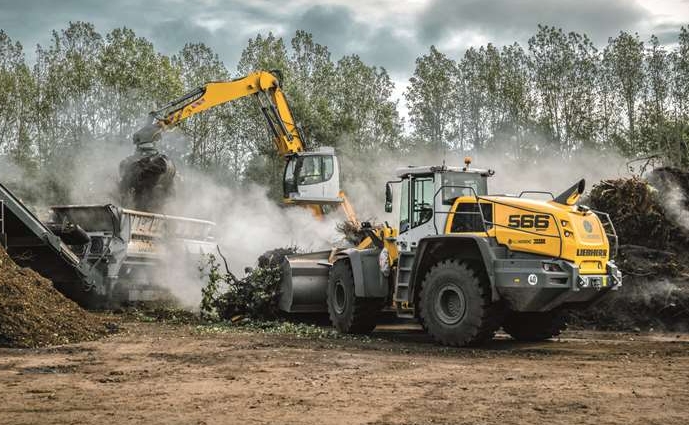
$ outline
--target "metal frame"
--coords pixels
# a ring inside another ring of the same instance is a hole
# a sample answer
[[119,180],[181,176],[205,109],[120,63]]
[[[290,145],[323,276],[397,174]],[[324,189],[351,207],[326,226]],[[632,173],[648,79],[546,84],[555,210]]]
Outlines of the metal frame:
[[517,198],[521,198],[526,194],[538,194],[549,195],[554,201],[555,197],[550,191],[527,190],[520,192],[520,193]]
[[590,210],[600,218],[604,218],[606,220],[601,220],[606,236],[610,242],[611,239],[614,243],[614,247],[612,247],[613,254],[610,258],[616,258],[618,254],[619,244],[619,239],[612,221],[608,213],[603,212],[594,210]]

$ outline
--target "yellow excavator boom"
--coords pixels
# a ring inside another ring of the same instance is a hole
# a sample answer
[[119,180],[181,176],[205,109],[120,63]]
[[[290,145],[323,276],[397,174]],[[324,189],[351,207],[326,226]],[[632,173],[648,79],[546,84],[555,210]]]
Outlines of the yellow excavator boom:
[[210,82],[174,100],[151,114],[154,119],[153,126],[158,127],[154,134],[158,134],[177,125],[182,121],[199,113],[228,102],[252,95],[256,96],[261,110],[265,117],[271,130],[278,153],[283,156],[301,152],[305,150],[304,138],[296,124],[293,114],[284,93],[281,88],[279,77],[272,72],[264,71],[258,71],[241,78],[235,79],[230,81]]

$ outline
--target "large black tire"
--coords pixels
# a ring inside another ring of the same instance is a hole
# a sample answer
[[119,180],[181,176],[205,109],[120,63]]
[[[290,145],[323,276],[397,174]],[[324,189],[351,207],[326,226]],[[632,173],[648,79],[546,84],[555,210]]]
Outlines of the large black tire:
[[335,263],[330,271],[327,294],[327,302],[329,315],[331,323],[339,332],[353,334],[367,334],[373,331],[376,325],[378,315],[382,308],[383,301],[379,299],[362,298],[355,296],[354,281],[350,263],[345,260],[340,260]]
[[436,341],[443,345],[458,346],[476,345],[492,338],[501,323],[503,317],[501,304],[492,302],[490,286],[486,278],[476,273],[465,264],[456,260],[446,260],[438,263],[429,270],[424,278],[419,296],[419,314],[422,325]]
[[513,338],[520,341],[541,341],[558,336],[567,328],[567,315],[559,309],[547,312],[511,312],[507,315],[503,324],[503,330]]

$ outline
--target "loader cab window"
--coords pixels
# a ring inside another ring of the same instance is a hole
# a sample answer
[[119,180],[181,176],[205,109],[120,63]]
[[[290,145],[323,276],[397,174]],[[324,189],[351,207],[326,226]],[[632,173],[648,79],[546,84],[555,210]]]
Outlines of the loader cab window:
[[413,181],[413,189],[412,197],[413,201],[412,206],[412,228],[419,226],[429,221],[433,216],[433,208],[434,186],[432,177],[425,177],[421,178],[415,178]]
[[454,172],[447,172],[442,174],[442,200],[444,205],[452,205],[456,198],[467,196],[482,196],[487,194],[487,178],[476,173]]

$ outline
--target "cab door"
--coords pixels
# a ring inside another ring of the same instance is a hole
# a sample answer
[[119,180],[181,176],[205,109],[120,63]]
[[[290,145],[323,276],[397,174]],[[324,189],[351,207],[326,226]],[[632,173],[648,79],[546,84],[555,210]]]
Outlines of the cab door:
[[400,213],[399,234],[397,238],[398,248],[402,251],[414,250],[418,244],[419,240],[426,236],[435,234],[433,221],[434,217],[434,210],[433,206],[434,198],[434,178],[432,174],[427,176],[416,176],[403,179],[401,186],[400,201]]

